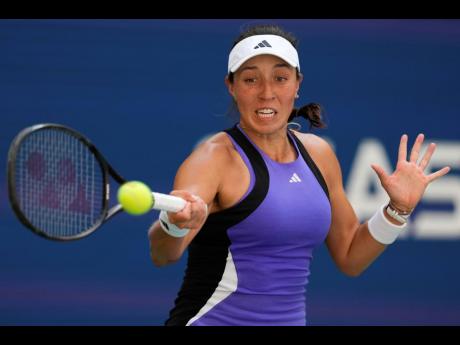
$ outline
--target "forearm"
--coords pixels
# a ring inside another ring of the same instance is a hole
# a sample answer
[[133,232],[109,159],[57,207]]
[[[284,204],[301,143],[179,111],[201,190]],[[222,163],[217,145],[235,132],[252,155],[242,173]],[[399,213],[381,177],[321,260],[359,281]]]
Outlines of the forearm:
[[393,240],[397,238],[396,234],[400,232],[402,224],[391,217],[385,212],[379,213],[385,218],[384,223],[373,222],[374,235],[370,229],[371,220],[359,225],[349,246],[345,261],[346,273],[352,276],[356,276],[360,274],[369,267],[372,262],[384,251],[387,246],[378,236],[376,237],[375,230],[382,231],[382,225],[384,229],[391,223],[391,228],[394,226],[392,230]]
[[186,236],[178,238],[168,235],[161,227],[158,220],[157,222],[156,220],[149,230],[148,235],[150,246],[150,255],[153,262],[158,267],[173,263],[179,260],[183,253],[185,246],[186,240]]
[[370,266],[383,252],[386,248],[386,245],[382,244],[374,239],[370,233],[366,222],[362,224],[358,227],[352,240],[345,258],[342,263],[341,270],[346,274],[352,276],[358,276]]

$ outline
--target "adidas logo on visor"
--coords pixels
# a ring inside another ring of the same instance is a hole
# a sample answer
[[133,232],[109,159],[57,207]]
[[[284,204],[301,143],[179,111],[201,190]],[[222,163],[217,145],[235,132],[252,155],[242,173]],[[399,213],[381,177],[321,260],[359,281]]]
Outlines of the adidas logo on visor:
[[261,47],[273,47],[265,40],[262,41],[255,46],[254,49],[258,49],[259,47],[263,48]]
[[290,65],[299,69],[300,70],[298,55],[294,45],[286,39],[280,36],[274,35],[255,35],[246,38],[237,43],[232,49],[229,55],[228,64],[228,73],[234,73],[243,64],[252,57],[263,54],[270,54],[276,56],[285,61]]

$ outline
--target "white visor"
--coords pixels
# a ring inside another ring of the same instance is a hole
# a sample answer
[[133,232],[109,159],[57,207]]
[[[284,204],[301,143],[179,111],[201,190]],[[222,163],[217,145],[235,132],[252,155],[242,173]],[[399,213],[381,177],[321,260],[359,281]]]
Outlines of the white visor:
[[229,55],[228,68],[228,73],[232,72],[233,73],[245,62],[251,58],[258,55],[267,54],[276,56],[282,59],[292,66],[296,68],[300,71],[300,67],[297,50],[294,47],[288,40],[280,36],[274,35],[254,35],[256,36],[251,36],[244,39],[234,46]]

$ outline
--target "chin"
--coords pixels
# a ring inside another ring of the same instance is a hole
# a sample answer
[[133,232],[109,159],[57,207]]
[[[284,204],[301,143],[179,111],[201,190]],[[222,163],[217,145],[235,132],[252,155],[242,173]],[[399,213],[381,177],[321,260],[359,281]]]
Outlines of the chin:
[[262,134],[271,134],[284,129],[287,127],[287,121],[281,121],[277,120],[279,121],[264,122],[256,121],[257,122],[251,124],[253,129]]

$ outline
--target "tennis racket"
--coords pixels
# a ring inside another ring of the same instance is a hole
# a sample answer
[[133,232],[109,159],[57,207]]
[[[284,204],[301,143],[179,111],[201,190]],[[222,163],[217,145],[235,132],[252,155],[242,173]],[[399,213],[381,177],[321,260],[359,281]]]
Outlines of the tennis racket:
[[[87,236],[92,233],[108,220],[123,210],[120,204],[110,205],[110,177],[120,185],[126,182],[111,166],[93,144],[84,136],[71,128],[57,124],[39,124],[24,129],[17,134],[10,146],[8,154],[7,172],[9,200],[13,210],[22,224],[35,233],[48,239],[61,241],[76,240]],[[154,201],[153,209],[178,212],[187,204],[182,198],[156,192],[152,193]]]

